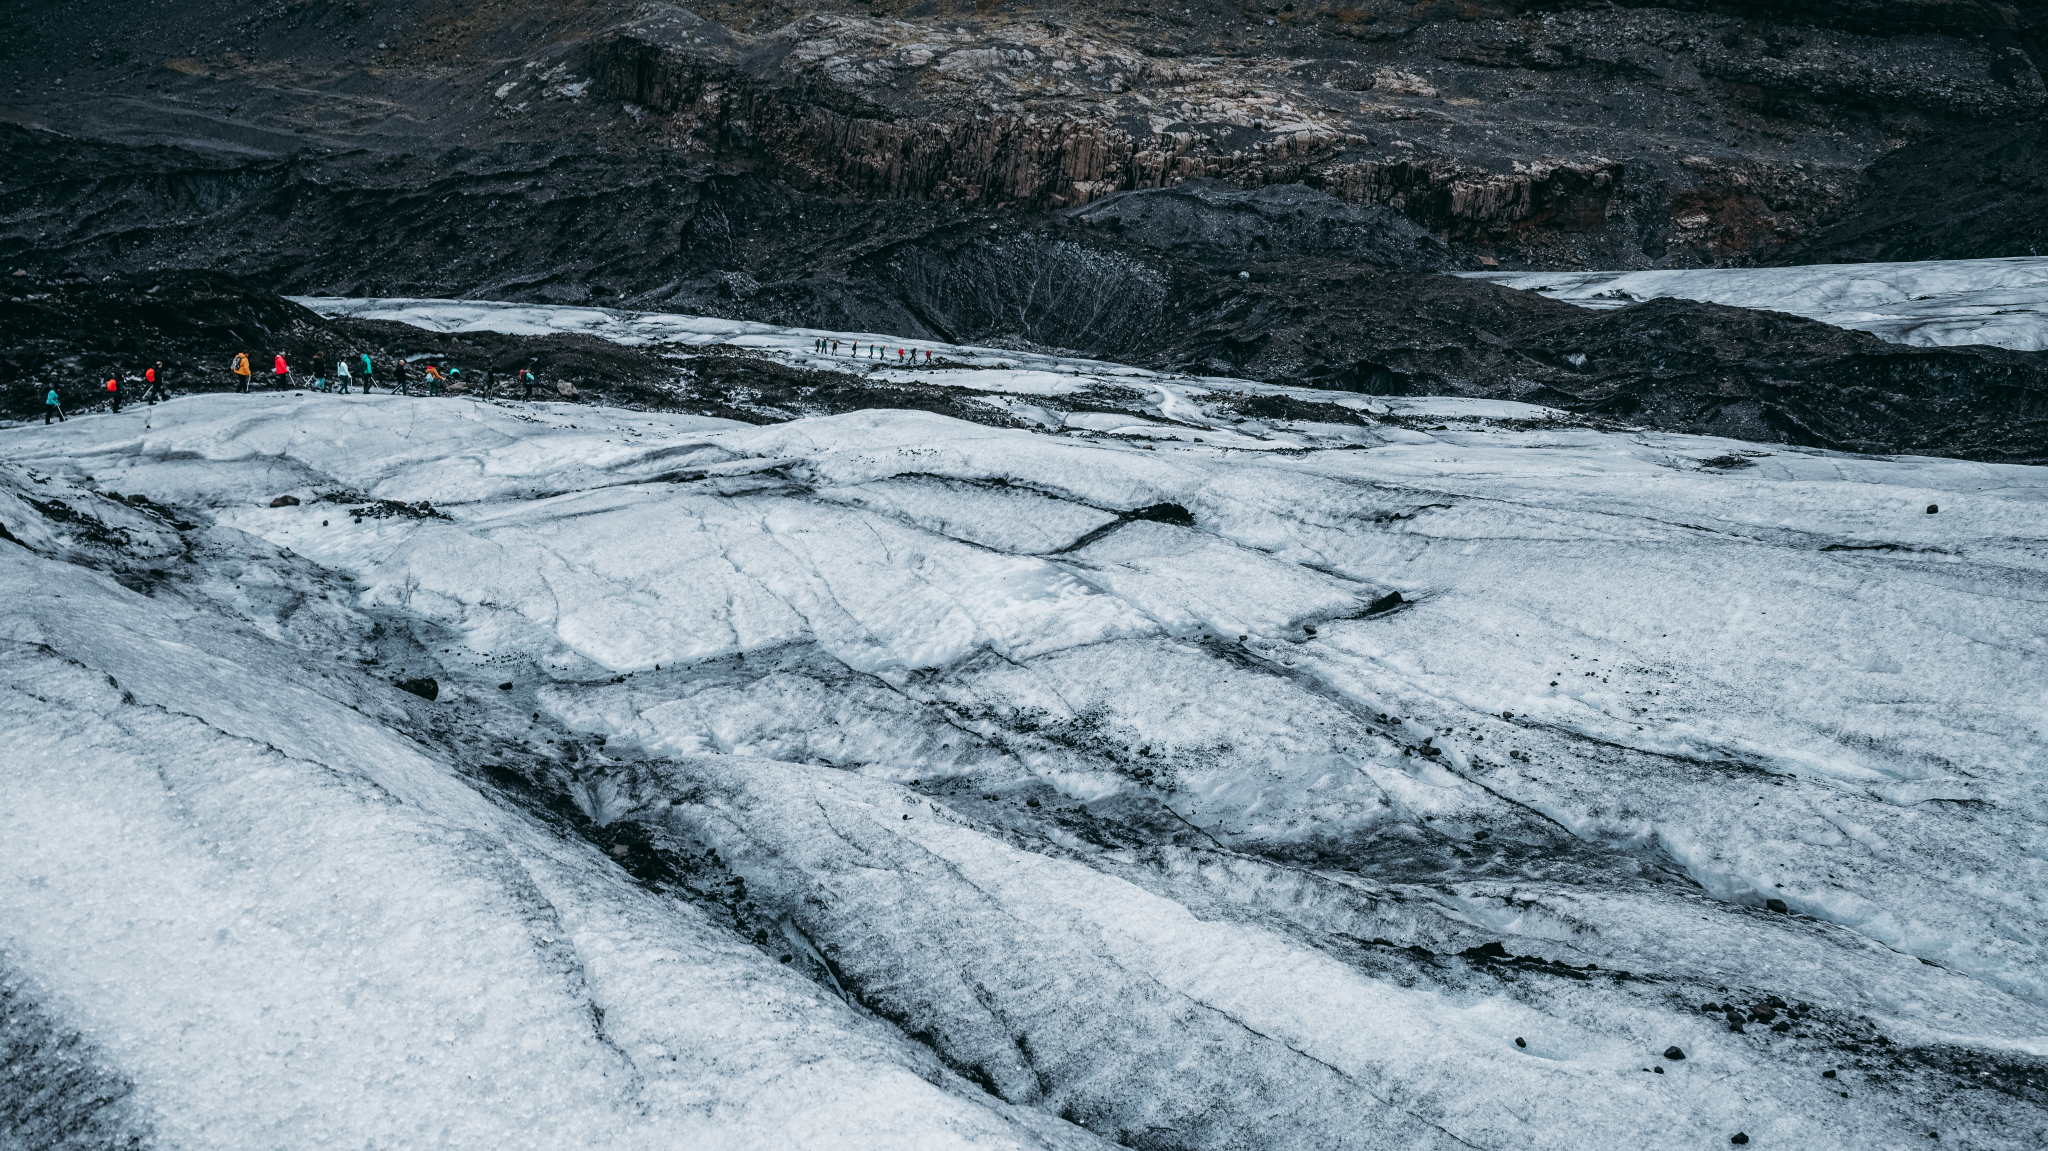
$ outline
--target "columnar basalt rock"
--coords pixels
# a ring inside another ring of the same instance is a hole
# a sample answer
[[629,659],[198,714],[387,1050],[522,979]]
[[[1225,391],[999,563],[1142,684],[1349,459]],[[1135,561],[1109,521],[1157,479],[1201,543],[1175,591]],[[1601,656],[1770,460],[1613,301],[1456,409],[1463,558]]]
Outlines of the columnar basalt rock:
[[[1317,123],[1231,148],[1213,132],[1131,130],[1106,108],[1000,112],[990,105],[915,118],[878,105],[830,74],[793,88],[779,71],[764,78],[744,74],[728,58],[732,40],[694,35],[695,24],[663,19],[602,39],[590,47],[585,68],[606,96],[665,115],[670,140],[700,143],[718,157],[754,157],[799,189],[867,198],[919,198],[1025,210],[1077,208],[1114,191],[1164,187],[1189,179],[1221,179],[1246,188],[1301,182],[1352,204],[1391,206],[1450,239],[1501,242],[1531,231],[1597,232],[1627,179],[1626,166],[1598,156],[1583,162],[1538,161],[1501,173],[1446,158],[1379,160],[1346,158],[1371,138]],[[943,57],[922,46],[897,56],[945,76],[954,57],[1037,59],[1029,53],[967,48]],[[1434,96],[1404,73],[1390,73],[1374,83],[1391,94]],[[815,41],[800,41],[780,62],[823,70]],[[1248,119],[1245,109],[1223,101],[1208,106],[1218,115]],[[844,34],[851,21],[813,21],[813,26]],[[1264,129],[1264,118],[1249,118],[1249,127]]]

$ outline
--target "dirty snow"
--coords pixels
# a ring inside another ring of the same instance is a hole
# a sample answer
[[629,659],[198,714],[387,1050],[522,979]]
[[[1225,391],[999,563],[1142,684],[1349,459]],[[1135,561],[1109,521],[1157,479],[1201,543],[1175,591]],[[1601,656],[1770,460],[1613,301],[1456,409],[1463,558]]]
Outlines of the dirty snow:
[[2025,351],[2048,350],[2048,257],[2031,256],[1985,259],[1750,268],[1680,269],[1622,272],[1484,272],[1463,274],[1595,309],[1615,308],[1657,297],[1672,297],[1794,314],[1841,327],[1869,332],[1891,342],[1925,346],[1984,344]]
[[[879,410],[765,426],[583,406],[390,396],[212,395],[0,433],[9,754],[0,758],[0,988],[49,1029],[31,1075],[108,1085],[37,1114],[53,1140],[95,1130],[166,1146],[1432,1147],[1755,1146],[2038,1146],[2048,1139],[2048,839],[2043,838],[2048,472],[1520,421],[1523,406],[1426,400],[1437,429],[1280,424],[1239,432],[1206,403],[1216,384],[993,351],[1019,371],[1110,376],[1161,390],[1161,419],[1235,439],[1125,435],[1144,420],[1022,431]],[[386,303],[426,322],[633,325],[623,313]],[[808,335],[737,326],[649,336],[807,352]],[[440,684],[431,704],[392,683],[425,674]]]

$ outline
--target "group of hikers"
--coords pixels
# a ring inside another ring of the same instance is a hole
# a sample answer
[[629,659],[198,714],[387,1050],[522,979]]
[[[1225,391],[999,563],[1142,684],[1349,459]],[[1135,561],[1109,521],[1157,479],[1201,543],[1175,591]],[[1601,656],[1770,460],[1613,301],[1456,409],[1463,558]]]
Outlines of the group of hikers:
[[[312,373],[294,373],[282,351],[274,355],[271,369],[272,389],[295,388],[297,376],[311,374],[310,389],[335,394],[348,394],[355,384],[367,395],[378,378],[377,363],[370,353],[341,354],[331,359],[325,352],[315,352]],[[444,367],[428,358],[420,362],[417,382],[423,395],[438,396],[463,379],[460,367]],[[386,375],[391,394],[410,395],[415,381],[408,367],[414,362],[401,352],[390,364]],[[237,378],[237,391],[250,392],[254,373],[249,352],[239,352],[229,368]],[[530,400],[539,380],[531,363],[514,373],[512,384],[522,390],[522,398]],[[484,397],[493,395],[496,371],[488,367],[482,372],[480,388]]]
[[[170,394],[167,389],[167,370],[161,361],[157,361],[143,372],[139,380],[143,385],[143,401],[153,404],[159,399],[169,400]],[[45,401],[45,424],[66,419],[59,392],[54,386],[47,390]],[[122,382],[117,375],[110,373],[104,382],[103,389],[113,411],[118,412],[123,402]],[[131,385],[138,383],[138,378],[131,374],[126,382]]]
[[[310,389],[332,394],[348,394],[353,384],[367,394],[378,377],[377,363],[368,352],[330,356],[316,352]],[[125,380],[116,372],[109,372],[100,389],[114,412],[119,412],[129,389],[142,384],[142,400],[151,404],[171,398],[167,386],[167,369],[158,360],[138,377],[131,373]],[[422,395],[437,396],[462,379],[459,367],[444,368],[430,360],[423,363],[417,376]],[[407,357],[402,353],[389,364],[386,376],[392,394],[411,395],[414,381]],[[245,351],[235,354],[229,368],[237,392],[249,393],[256,375],[250,353]],[[282,351],[273,356],[270,387],[278,390],[300,386],[296,381],[306,373],[294,373]],[[531,400],[538,381],[532,362],[514,373],[511,384],[521,390],[521,399]],[[45,424],[66,419],[59,390],[51,386],[45,398]],[[482,373],[480,391],[485,398],[492,396],[496,372],[488,367]]]
[[[387,383],[391,394],[411,396],[416,381],[422,395],[439,396],[462,380],[461,368],[443,366],[425,357],[408,358],[402,352],[382,369],[370,353],[314,353],[312,373],[295,372],[282,351],[274,353],[269,372],[271,390],[300,387],[299,379],[311,376],[305,387],[328,394],[349,394],[355,387],[368,394],[373,383]],[[138,376],[109,372],[101,389],[113,411],[119,412],[129,390],[140,383],[144,402],[170,399],[165,365],[159,360]],[[259,376],[251,353],[242,350],[234,355],[229,368],[236,392],[249,393]],[[531,362],[514,373],[511,384],[520,390],[522,399],[530,401],[539,382]],[[890,348],[877,343],[849,341],[844,345],[852,357],[886,360]],[[46,394],[45,424],[66,419],[59,391],[53,386]],[[837,338],[819,337],[813,345],[818,355],[839,355],[842,344]],[[482,397],[491,398],[495,384],[495,370],[484,368],[479,389]],[[899,347],[894,349],[899,363],[917,363],[919,350]],[[933,351],[922,349],[925,364],[932,363]]]
[[[886,360],[888,348],[871,342],[865,345],[857,341],[848,341],[849,356],[856,358],[869,358]],[[814,340],[814,353],[821,355],[838,355],[842,343],[836,338],[822,337]],[[916,363],[919,349],[895,348],[899,363]],[[932,363],[933,351],[925,348],[922,352],[926,364]]]

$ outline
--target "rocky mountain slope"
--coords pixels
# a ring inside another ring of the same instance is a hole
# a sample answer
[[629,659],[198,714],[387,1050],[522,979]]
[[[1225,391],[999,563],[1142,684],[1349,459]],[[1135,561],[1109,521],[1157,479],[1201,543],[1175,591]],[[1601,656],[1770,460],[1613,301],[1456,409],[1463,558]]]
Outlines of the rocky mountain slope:
[[2005,256],[2048,252],[2048,134],[2038,119],[2026,124],[1956,125],[1941,134],[1902,148],[1871,165],[1854,211],[1795,243],[1782,257],[1785,261],[1844,262]]
[[[1482,0],[1465,5],[1199,3],[858,5],[559,3],[505,0],[258,4],[225,0],[152,8],[34,1],[0,14],[0,261],[91,273],[164,267],[215,267],[296,292],[546,299],[675,298],[694,311],[728,278],[767,284],[813,273],[964,221],[1074,208],[1120,191],[1209,177],[1243,189],[1300,183],[1360,208],[1386,207],[1473,258],[1532,267],[1685,265],[1775,259],[1790,251],[1930,255],[2024,254],[2039,246],[2024,209],[2036,192],[2017,143],[2044,107],[2042,18],[2033,6],[1993,1],[1777,4],[1700,0],[1655,6]],[[1900,238],[1900,214],[1926,221],[1952,157],[2003,180],[1965,217]]]

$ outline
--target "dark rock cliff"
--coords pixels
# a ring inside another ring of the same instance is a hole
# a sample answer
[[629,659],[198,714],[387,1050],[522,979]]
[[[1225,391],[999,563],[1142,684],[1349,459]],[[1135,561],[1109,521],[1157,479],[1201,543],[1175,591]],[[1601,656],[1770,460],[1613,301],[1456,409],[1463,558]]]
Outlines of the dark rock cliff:
[[[827,3],[802,12],[761,0],[680,7],[619,1],[434,0],[276,5],[214,0],[136,11],[127,5],[27,0],[0,14],[0,121],[14,128],[0,157],[0,259],[80,272],[198,265],[248,273],[286,290],[326,290],[339,283],[553,298],[637,294],[699,274],[739,272],[765,283],[782,263],[812,264],[814,247],[894,241],[962,217],[1070,210],[1121,192],[1207,179],[1245,190],[1300,184],[1358,208],[1386,207],[1474,259],[1514,266],[1683,266],[1877,250],[1860,237],[1939,194],[1932,176],[1903,191],[1894,169],[1975,165],[1987,132],[2027,133],[2043,109],[2042,18],[2033,7],[1971,0],[1568,2],[1190,4]],[[1916,236],[1918,254],[2004,252],[2031,242],[2001,208]],[[758,182],[744,199],[805,205],[780,237],[726,238],[734,193],[714,180]],[[2026,181],[2024,162],[1996,162],[1997,179]]]

